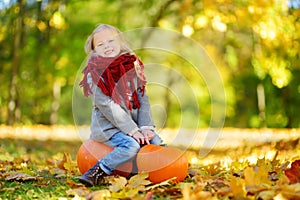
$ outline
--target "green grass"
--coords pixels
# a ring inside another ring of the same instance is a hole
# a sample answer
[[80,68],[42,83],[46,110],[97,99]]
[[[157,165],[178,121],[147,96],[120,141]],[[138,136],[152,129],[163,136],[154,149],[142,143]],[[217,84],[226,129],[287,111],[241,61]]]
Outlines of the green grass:
[[[66,184],[66,180],[69,179],[77,182],[78,176],[81,174],[77,173],[69,174],[59,170],[56,165],[56,161],[59,162],[61,155],[66,152],[68,153],[73,161],[75,160],[77,151],[82,142],[43,141],[8,139],[2,139],[0,143],[0,170],[1,174],[0,179],[1,180],[0,187],[0,199],[57,199],[60,197],[67,197],[66,191],[71,188],[70,185]],[[24,181],[8,181],[4,179],[12,172],[25,173],[36,178],[36,180]]]

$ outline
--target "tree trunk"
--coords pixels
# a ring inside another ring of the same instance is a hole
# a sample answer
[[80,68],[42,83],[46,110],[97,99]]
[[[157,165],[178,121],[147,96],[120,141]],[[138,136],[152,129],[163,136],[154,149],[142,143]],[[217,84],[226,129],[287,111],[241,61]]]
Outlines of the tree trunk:
[[266,118],[265,107],[266,109],[265,100],[265,95],[264,86],[261,84],[260,83],[257,87],[257,92],[258,104],[259,116],[261,123],[261,127],[266,127]]
[[53,84],[53,100],[51,108],[50,123],[52,125],[56,124],[58,121],[58,111],[60,106],[60,102],[59,99],[60,101],[61,91],[61,86],[59,81],[55,81]]
[[11,8],[15,11],[15,10],[19,10],[16,19],[12,20],[12,31],[13,38],[12,57],[12,61],[10,79],[9,90],[8,111],[7,124],[9,125],[13,125],[16,121],[20,120],[21,114],[18,103],[18,93],[17,89],[18,81],[18,70],[21,63],[21,52],[22,46],[21,42],[23,34],[23,0],[18,0],[16,4],[16,8]]

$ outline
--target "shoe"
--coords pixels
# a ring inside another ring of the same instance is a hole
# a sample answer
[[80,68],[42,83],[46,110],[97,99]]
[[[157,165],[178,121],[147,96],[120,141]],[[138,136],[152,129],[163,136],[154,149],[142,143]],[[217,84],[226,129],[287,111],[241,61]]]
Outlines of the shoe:
[[79,178],[79,181],[85,185],[90,187],[91,186],[97,185],[103,180],[106,175],[106,174],[100,167],[99,163],[98,162],[86,172]]

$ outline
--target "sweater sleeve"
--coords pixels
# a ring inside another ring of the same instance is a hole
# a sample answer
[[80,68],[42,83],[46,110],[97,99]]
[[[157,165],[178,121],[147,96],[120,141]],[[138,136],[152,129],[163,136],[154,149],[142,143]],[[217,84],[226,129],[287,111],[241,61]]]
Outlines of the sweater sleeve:
[[139,128],[132,118],[129,112],[128,112],[124,109],[118,104],[114,102],[111,98],[103,93],[102,92],[98,87],[94,86],[93,91],[92,99],[94,104],[101,112],[106,118],[109,121],[117,128],[124,133],[128,135],[132,136],[132,134],[139,130]]
[[141,106],[139,110],[138,111],[138,126],[142,129],[149,129],[154,130],[154,122],[153,122],[151,110],[149,100],[145,89],[144,94],[143,96],[142,93],[138,92],[138,96],[140,103]]

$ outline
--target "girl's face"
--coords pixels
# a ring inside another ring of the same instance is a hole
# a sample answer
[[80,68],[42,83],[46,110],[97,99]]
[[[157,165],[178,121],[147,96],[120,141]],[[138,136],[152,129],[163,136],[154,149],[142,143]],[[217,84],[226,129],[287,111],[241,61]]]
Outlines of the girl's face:
[[96,53],[103,57],[114,57],[120,54],[121,50],[121,48],[119,40],[116,33],[108,29],[104,29],[94,34],[93,39],[93,43],[94,49]]

